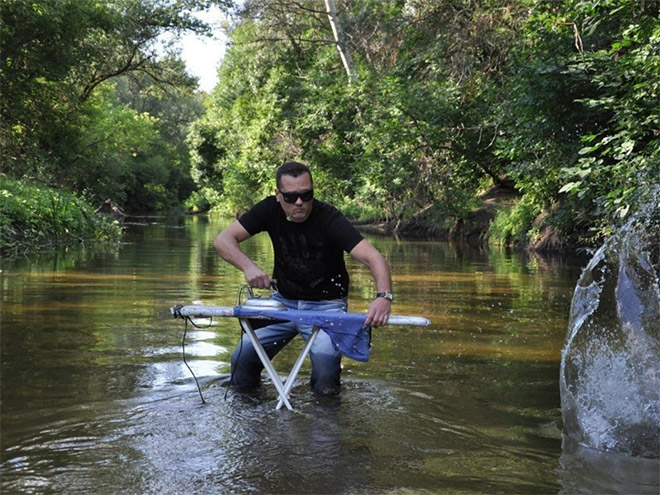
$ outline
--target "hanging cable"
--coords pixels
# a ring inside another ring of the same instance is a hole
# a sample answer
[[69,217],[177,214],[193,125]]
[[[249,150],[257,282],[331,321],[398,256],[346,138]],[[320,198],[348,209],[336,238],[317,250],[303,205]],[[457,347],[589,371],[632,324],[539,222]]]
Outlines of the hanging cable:
[[182,339],[182,353],[183,361],[186,366],[192,375],[195,381],[202,403],[205,404],[206,402],[204,398],[197,378],[192,369],[189,365],[186,358],[185,349],[185,344],[187,332],[188,324],[189,321],[194,326],[199,328],[189,316],[187,316],[183,319],[185,319],[184,331]]

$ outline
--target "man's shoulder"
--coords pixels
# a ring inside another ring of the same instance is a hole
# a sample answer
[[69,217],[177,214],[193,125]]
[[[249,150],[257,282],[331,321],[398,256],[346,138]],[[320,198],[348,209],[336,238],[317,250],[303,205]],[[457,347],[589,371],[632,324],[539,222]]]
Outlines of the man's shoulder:
[[274,206],[278,205],[276,197],[273,195],[271,195],[264,198],[257,203],[258,204],[264,204],[270,206]]
[[264,230],[266,230],[272,225],[272,221],[278,213],[279,206],[274,196],[269,196],[255,204],[246,212],[241,215],[238,220],[245,229],[252,235]]
[[341,210],[329,203],[315,200],[315,204],[314,208],[317,212],[317,219],[324,224],[327,228],[344,230],[347,229],[354,229],[354,226]]
[[329,217],[337,215],[343,216],[343,214],[338,208],[331,204],[320,200],[314,199],[314,209],[321,215],[325,217]]
[[341,211],[332,204],[318,201],[319,221],[322,225],[326,236],[343,249],[348,252],[363,238],[355,227]]
[[252,206],[245,214],[252,213],[250,214],[259,213],[263,213],[263,212],[275,209],[278,205],[277,201],[275,196],[268,196],[259,201]]

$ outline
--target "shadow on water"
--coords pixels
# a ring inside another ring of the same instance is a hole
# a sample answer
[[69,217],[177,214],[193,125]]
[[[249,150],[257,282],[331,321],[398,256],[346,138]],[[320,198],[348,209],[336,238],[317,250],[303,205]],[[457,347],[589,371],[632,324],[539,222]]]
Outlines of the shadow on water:
[[560,461],[561,467],[558,472],[562,489],[559,493],[563,495],[578,494],[630,494],[641,495],[646,494],[653,495],[658,493],[658,485],[660,478],[660,464],[657,459],[649,458],[633,457],[625,454],[596,450],[579,444],[568,437],[564,437]]

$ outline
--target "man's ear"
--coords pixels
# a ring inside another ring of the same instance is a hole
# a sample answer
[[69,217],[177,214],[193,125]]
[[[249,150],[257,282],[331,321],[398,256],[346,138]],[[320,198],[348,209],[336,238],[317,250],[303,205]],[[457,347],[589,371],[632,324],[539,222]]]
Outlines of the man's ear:
[[275,187],[274,192],[277,202],[280,202],[279,193],[281,192],[276,188]]

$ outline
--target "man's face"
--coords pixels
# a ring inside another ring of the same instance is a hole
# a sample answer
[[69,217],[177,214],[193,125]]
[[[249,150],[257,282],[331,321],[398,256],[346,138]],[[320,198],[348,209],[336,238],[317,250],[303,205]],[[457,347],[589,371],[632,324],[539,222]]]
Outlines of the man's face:
[[[297,177],[293,177],[288,175],[282,175],[280,179],[280,189],[275,189],[276,198],[283,210],[288,220],[298,223],[304,222],[308,218],[312,211],[313,201],[311,197],[305,202],[300,196],[313,190],[311,176],[307,173],[303,173]],[[291,200],[295,198],[294,203],[285,202],[285,198]]]

